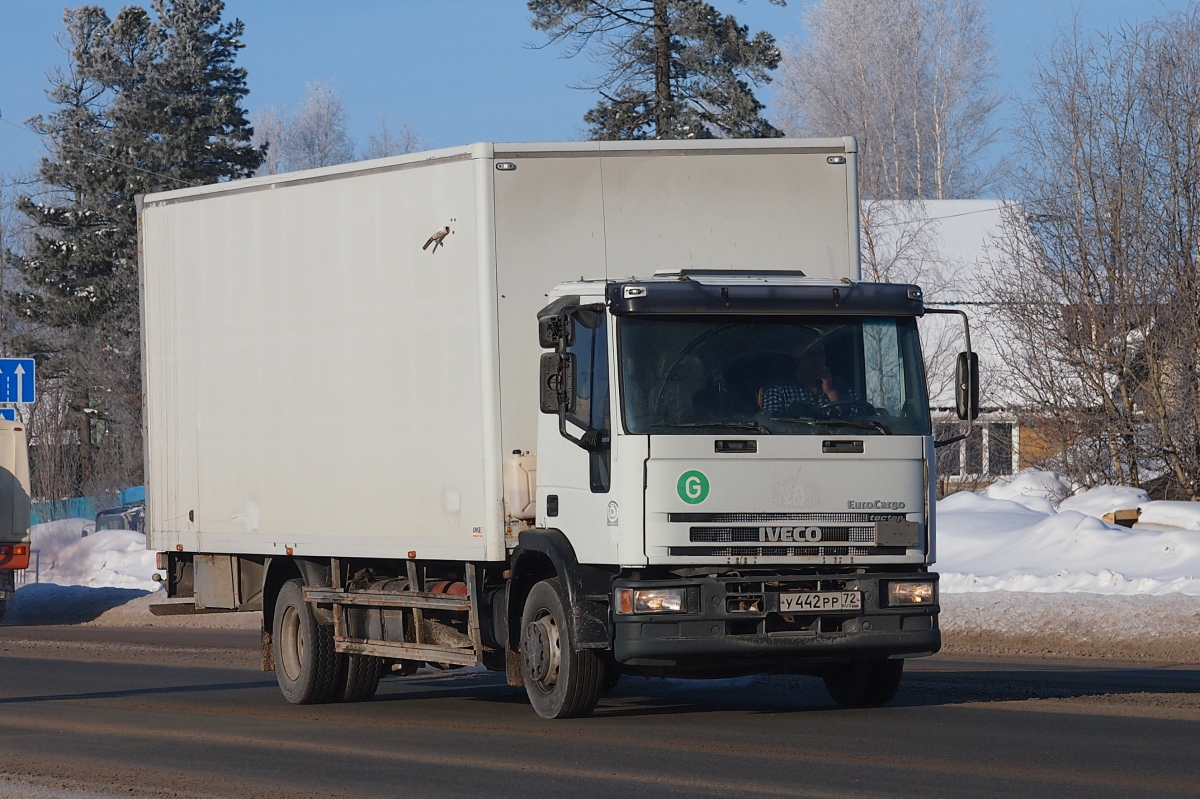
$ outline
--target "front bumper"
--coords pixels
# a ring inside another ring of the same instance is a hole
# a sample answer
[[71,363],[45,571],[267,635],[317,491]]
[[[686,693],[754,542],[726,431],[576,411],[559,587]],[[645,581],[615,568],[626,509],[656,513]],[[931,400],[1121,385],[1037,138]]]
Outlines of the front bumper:
[[[928,655],[940,650],[940,633],[937,622],[938,604],[915,607],[886,607],[881,599],[889,581],[916,580],[937,581],[939,575],[922,572],[897,572],[893,573],[701,578],[672,581],[615,580],[613,588],[689,587],[689,601],[685,613],[654,615],[614,615],[614,658],[627,666],[670,669],[677,672],[714,673],[739,671],[804,670],[805,664],[845,660]],[[863,598],[861,611],[779,613],[779,595],[795,591],[860,591]]]

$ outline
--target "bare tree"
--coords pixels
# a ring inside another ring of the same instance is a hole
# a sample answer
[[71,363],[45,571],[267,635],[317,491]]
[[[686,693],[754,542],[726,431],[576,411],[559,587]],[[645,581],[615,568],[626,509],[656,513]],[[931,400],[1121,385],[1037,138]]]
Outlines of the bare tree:
[[[861,203],[861,258],[864,278],[876,282],[909,283],[921,286],[927,302],[936,302],[954,297],[963,287],[961,276],[966,266],[945,254],[939,221],[930,217],[925,202],[876,200]],[[956,325],[946,324],[946,317],[934,316],[922,321],[921,330],[925,368],[931,396],[940,396],[952,390],[955,356],[962,346],[960,330]]]
[[367,144],[361,153],[364,160],[402,155],[418,151],[424,147],[424,141],[408,123],[401,123],[396,127],[389,126],[386,117],[382,117],[379,132],[369,136]]
[[994,182],[993,172],[981,163],[997,132],[992,120],[1000,100],[991,87],[993,79],[991,39],[982,0],[820,0],[807,8],[804,17],[808,35],[804,44],[786,42],[776,98],[780,126],[790,135],[855,135],[859,140],[862,191],[867,199],[940,199],[975,196]]
[[254,135],[253,142],[256,147],[265,147],[265,158],[257,173],[271,175],[286,171],[285,158],[288,152],[287,131],[287,124],[279,109],[274,106],[270,106],[254,115],[253,119]]
[[354,142],[348,132],[346,111],[340,96],[336,91],[320,82],[309,84],[306,98],[287,126],[287,150],[286,157],[289,169],[308,169],[344,163],[354,160]]
[[1105,480],[1142,484],[1156,479],[1163,495],[1200,497],[1200,179],[1200,7],[1089,37],[1076,26],[1062,34],[1034,74],[1034,89],[1015,132],[1021,144],[1018,183],[1027,193],[1024,215],[1010,214],[1006,223],[1005,256],[1016,266],[990,291],[1003,310],[1011,388],[1033,410],[1047,440],[1046,461],[1083,483]]
[[[267,145],[266,158],[258,173],[262,175],[328,166],[357,160],[354,141],[348,131],[348,116],[340,96],[335,90],[319,82],[309,84],[306,98],[294,115],[288,116],[278,106],[267,107],[254,116],[255,145]],[[403,122],[396,126],[389,125],[386,117],[382,117],[379,132],[371,135],[361,155],[363,159],[379,158],[409,153],[424,147],[426,143],[411,126]]]

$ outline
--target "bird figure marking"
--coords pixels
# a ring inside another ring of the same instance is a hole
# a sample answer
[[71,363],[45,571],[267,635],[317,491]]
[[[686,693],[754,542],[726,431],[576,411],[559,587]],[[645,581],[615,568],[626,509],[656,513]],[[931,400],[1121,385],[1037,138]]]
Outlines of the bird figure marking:
[[432,244],[434,253],[439,246],[443,244],[444,239],[449,235],[451,231],[449,225],[442,229],[434,233],[423,245],[422,250],[428,250]]

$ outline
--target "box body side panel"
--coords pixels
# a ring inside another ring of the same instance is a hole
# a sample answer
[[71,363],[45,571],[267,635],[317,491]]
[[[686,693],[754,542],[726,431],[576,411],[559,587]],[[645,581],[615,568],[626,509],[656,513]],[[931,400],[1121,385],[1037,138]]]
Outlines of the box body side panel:
[[[485,451],[500,444],[484,427],[484,404],[499,401],[483,379],[479,343],[495,336],[482,326],[481,268],[478,244],[476,169],[470,159],[434,166],[203,198],[143,208],[150,547],[161,549],[180,543],[189,551],[296,554],[390,557],[482,558],[498,513],[488,505],[488,485],[498,479],[484,474]],[[422,247],[433,235],[449,227],[443,239]]]
[[608,270],[612,274],[646,276],[660,270],[713,269],[752,270],[801,270],[811,278],[857,277],[857,253],[849,252],[849,226],[858,222],[847,218],[847,164],[830,164],[825,153],[769,153],[703,154],[667,157],[602,157]]

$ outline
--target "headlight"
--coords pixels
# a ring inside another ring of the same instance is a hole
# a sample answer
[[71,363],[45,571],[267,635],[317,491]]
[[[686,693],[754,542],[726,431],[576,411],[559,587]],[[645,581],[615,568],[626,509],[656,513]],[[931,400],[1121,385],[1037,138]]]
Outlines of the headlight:
[[934,605],[936,596],[934,584],[930,582],[894,582],[889,584],[888,595],[888,606]]
[[615,606],[617,614],[644,613],[661,613],[682,612],[684,608],[684,589],[657,588],[653,589],[623,589],[616,589],[616,599]]

